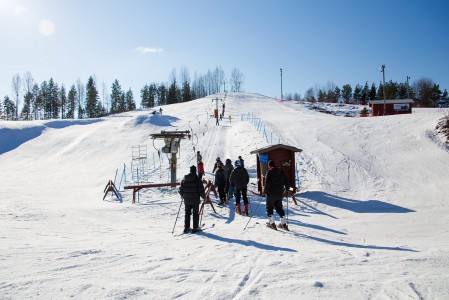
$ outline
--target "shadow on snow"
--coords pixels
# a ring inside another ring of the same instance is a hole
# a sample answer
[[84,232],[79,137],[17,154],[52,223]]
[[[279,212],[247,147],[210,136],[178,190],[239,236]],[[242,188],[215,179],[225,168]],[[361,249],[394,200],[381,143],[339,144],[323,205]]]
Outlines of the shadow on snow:
[[31,140],[40,136],[45,129],[50,128],[57,129],[61,129],[69,126],[78,125],[86,125],[94,123],[101,122],[103,119],[97,119],[93,120],[65,120],[51,121],[38,126],[29,127],[21,128],[0,128],[0,155],[13,150],[25,143]]
[[[328,194],[329,193],[314,191],[310,191],[312,192],[307,192],[297,195],[304,199],[311,200],[318,204],[321,204],[351,211],[357,213],[405,213],[416,212],[410,209],[389,203],[377,200],[369,200],[365,201],[350,199]],[[301,203],[307,205],[310,209],[312,206],[300,200]],[[316,205],[314,209],[316,210]],[[322,214],[326,213],[320,212]]]

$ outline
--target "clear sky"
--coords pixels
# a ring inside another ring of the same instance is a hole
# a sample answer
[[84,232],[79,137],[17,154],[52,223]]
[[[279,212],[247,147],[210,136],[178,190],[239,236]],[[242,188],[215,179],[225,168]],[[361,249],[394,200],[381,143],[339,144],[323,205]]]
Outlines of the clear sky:
[[104,82],[109,90],[113,81],[118,78],[123,90],[132,89],[137,103],[140,103],[140,90],[147,83],[168,81],[172,71],[187,67],[193,80],[195,73],[202,75],[220,65],[229,80],[232,68],[238,68],[245,76],[243,91],[260,93],[272,97],[280,97],[280,68],[283,68],[283,93],[304,93],[309,87],[326,87],[330,81],[336,85],[374,83],[378,84],[383,79],[379,67],[385,63],[386,81],[406,82],[406,76],[411,76],[410,83],[425,76],[431,79],[443,89],[449,89],[449,1],[425,0],[242,0],[49,0],[0,0],[0,98],[12,94],[12,76],[30,71],[37,83],[51,78],[68,89],[79,77],[85,84],[89,76],[95,76],[100,93]]

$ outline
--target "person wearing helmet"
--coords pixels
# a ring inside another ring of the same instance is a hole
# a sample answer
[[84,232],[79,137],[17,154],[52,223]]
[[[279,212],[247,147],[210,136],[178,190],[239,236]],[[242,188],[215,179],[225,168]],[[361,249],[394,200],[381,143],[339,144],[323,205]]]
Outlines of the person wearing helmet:
[[218,169],[217,168],[218,163],[221,163],[223,166],[223,162],[222,164],[220,157],[218,157],[217,156],[216,161],[214,165],[212,173],[216,173],[214,172]]
[[235,188],[236,206],[236,213],[241,214],[240,198],[243,198],[244,204],[244,211],[245,215],[248,215],[248,204],[247,189],[247,185],[249,182],[249,175],[246,169],[242,165],[241,160],[235,160],[235,168],[232,172],[230,176],[230,184],[234,184]]
[[197,151],[197,155],[196,153],[197,158],[197,162],[198,164],[201,160],[202,162],[202,156],[200,152],[201,151]]
[[226,178],[222,163],[219,162],[217,165],[217,169],[215,173],[215,180],[214,184],[218,191],[219,197],[220,200],[219,205],[224,205],[226,201],[225,190]]

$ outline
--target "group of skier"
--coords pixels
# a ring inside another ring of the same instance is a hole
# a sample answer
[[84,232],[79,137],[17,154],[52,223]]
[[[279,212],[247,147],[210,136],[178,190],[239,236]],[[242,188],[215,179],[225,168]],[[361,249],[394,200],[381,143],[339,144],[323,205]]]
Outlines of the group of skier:
[[[223,205],[227,204],[227,200],[235,197],[236,209],[236,213],[242,214],[241,200],[243,200],[243,214],[249,215],[247,190],[247,186],[249,182],[249,175],[244,166],[244,161],[240,155],[233,165],[229,158],[225,160],[225,165],[218,156],[212,171],[215,176],[214,184],[217,189],[219,197],[219,205]],[[201,198],[205,200],[206,196],[202,178],[204,174],[204,167],[200,151],[197,151],[197,166],[194,165],[190,167],[190,173],[184,176],[179,189],[180,194],[184,200],[185,206],[185,212],[184,233],[201,231],[199,224],[199,207],[201,203]],[[266,210],[268,218],[267,226],[275,230],[278,228],[289,231],[282,203],[284,192],[290,188],[288,179],[284,172],[277,166],[273,160],[268,161],[268,169],[265,178],[265,184],[263,188],[263,196],[266,197]],[[276,226],[274,218],[274,211],[277,212],[280,218],[280,223]],[[190,221],[192,215],[193,217],[193,229],[190,228]]]

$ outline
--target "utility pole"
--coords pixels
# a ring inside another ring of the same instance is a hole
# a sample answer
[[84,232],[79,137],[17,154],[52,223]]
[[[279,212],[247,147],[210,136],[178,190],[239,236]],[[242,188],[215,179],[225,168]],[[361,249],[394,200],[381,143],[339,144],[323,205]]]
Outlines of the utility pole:
[[407,99],[410,99],[410,94],[409,93],[410,89],[409,86],[409,82],[410,76],[408,76],[406,77],[407,81],[406,79],[407,83]]
[[386,114],[386,96],[385,79],[385,65],[383,64],[380,69],[380,70],[383,74],[383,96],[384,100],[383,113],[384,117]]
[[283,101],[283,96],[282,81],[282,68],[280,68],[281,83],[281,101]]

